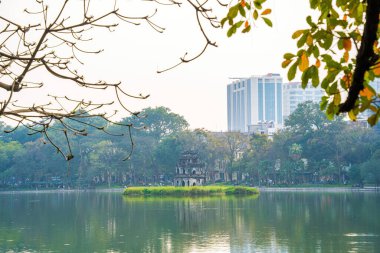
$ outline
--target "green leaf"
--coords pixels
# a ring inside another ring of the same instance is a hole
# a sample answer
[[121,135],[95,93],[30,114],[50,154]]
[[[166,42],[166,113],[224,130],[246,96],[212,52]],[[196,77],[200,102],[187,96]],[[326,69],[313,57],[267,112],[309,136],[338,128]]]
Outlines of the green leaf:
[[307,22],[310,26],[311,27],[317,27],[315,23],[312,22],[312,20],[311,16],[307,16],[306,20]]
[[246,13],[244,8],[240,3],[238,9],[241,15],[241,16],[246,17]]
[[231,37],[236,31],[235,25],[234,25],[232,26],[231,26],[227,32],[227,37]]
[[302,88],[305,89],[307,85],[308,81],[310,78],[310,68],[306,69],[302,74],[301,79],[302,82],[301,83]]
[[240,21],[235,24],[236,28],[239,28],[244,22],[245,21]]
[[295,57],[295,55],[291,53],[285,53],[283,57],[288,60],[293,59],[291,58]]
[[316,46],[314,46],[312,52],[315,58],[318,58],[320,53],[319,52],[319,48]]
[[310,1],[310,6],[312,9],[316,9],[318,6],[319,1],[317,0],[310,0],[309,3]]
[[228,17],[233,19],[234,18],[237,16],[238,12],[239,5],[240,6],[242,5],[238,4],[230,8],[228,13],[227,15]]
[[324,41],[321,45],[325,50],[331,49],[330,48],[333,42],[333,35],[329,33],[326,32],[325,34]]
[[262,10],[262,6],[261,1],[256,0],[256,1],[253,2],[255,7],[256,8],[260,10],[261,8]]
[[339,39],[338,42],[338,49],[342,50],[343,48],[343,42],[344,40],[343,39]]
[[288,75],[288,80],[290,81],[294,79],[295,77],[295,75],[296,73],[299,60],[297,60],[289,69],[288,73],[287,77]]
[[377,124],[379,118],[379,114],[378,113],[374,113],[376,114],[371,115],[367,120],[370,125],[373,126]]
[[271,20],[265,17],[262,17],[262,18],[266,24],[270,27],[274,26],[273,25]]
[[329,120],[333,120],[335,114],[334,111],[335,111],[334,109],[335,107],[333,103],[329,103],[326,110],[326,115]]
[[324,111],[326,108],[328,101],[326,96],[324,96],[323,95],[322,100],[320,104],[320,110]]
[[305,31],[299,40],[298,39],[297,46],[298,48],[302,47],[305,43],[307,38],[308,33],[306,32]]
[[311,67],[312,71],[311,69],[312,74],[311,72],[312,83],[313,87],[317,87],[318,86],[320,81],[319,78],[319,71],[317,67],[313,66]]
[[222,29],[225,23],[228,19],[228,17],[223,18],[221,21],[221,23]]
[[337,84],[337,82],[335,82],[329,87],[328,87],[326,91],[330,94],[333,94],[338,93]]

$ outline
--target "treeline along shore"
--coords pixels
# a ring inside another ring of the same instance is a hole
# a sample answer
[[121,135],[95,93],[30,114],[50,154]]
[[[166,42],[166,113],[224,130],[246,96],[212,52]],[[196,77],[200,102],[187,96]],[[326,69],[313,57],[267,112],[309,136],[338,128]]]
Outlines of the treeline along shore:
[[[36,134],[30,135],[27,128],[21,126],[11,133],[3,133],[13,128],[0,123],[0,189],[40,189],[107,188],[115,186],[154,185],[172,185],[178,160],[184,151],[193,150],[206,165],[206,184],[222,183],[231,185],[236,184],[263,187],[290,187],[299,185],[320,186],[352,186],[361,187],[380,185],[380,135],[375,128],[369,128],[358,123],[347,122],[342,118],[338,118],[333,121],[327,120],[317,104],[308,102],[298,105],[297,109],[285,121],[285,127],[271,136],[261,134],[232,132],[211,132],[204,129],[189,129],[189,124],[183,117],[164,107],[146,108],[142,112],[146,117],[126,117],[118,123],[133,124],[132,135],[134,147],[132,155],[128,160],[124,161],[133,147],[125,128],[119,125],[108,125],[106,132],[113,133],[125,133],[123,137],[110,135],[99,131],[88,129],[87,136],[74,135],[69,137],[74,158],[68,162],[62,158],[43,136]],[[50,138],[65,151],[66,136],[52,133]]]

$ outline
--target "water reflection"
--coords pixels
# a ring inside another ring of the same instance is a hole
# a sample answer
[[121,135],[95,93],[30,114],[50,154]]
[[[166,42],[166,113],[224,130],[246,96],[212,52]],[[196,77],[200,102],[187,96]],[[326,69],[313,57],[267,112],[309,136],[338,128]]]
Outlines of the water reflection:
[[380,247],[380,220],[377,215],[380,208],[380,195],[368,193],[298,193],[286,192],[262,193],[258,199],[248,197],[176,198],[124,198],[118,193],[83,192],[77,193],[60,192],[46,194],[42,193],[34,194],[0,194],[0,252],[158,252],[376,252]]

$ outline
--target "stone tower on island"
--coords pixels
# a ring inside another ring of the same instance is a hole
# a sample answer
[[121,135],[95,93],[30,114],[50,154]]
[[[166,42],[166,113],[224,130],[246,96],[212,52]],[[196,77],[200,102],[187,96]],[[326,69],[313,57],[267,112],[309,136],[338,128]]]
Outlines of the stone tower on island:
[[205,164],[200,160],[199,156],[196,152],[192,151],[183,152],[177,164],[176,169],[176,174],[174,178],[174,186],[197,186],[204,185],[206,180],[206,175]]

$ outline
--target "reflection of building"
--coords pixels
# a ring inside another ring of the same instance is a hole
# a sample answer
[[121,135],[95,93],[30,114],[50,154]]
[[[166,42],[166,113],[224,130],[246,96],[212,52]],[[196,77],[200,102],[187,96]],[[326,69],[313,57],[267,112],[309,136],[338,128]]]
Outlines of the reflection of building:
[[192,151],[188,151],[183,153],[177,164],[176,169],[176,174],[174,178],[174,186],[191,186],[202,185],[206,182],[206,178],[205,163],[201,162],[197,153]]
[[275,127],[280,127],[283,123],[282,100],[282,77],[278,74],[269,74],[262,76],[254,76],[247,78],[243,78],[237,79],[227,86],[227,100],[228,122],[228,130],[233,131],[248,132],[248,126],[252,125],[256,125],[260,122],[265,122],[272,121],[275,125]]
[[283,86],[283,110],[284,118],[288,117],[297,107],[298,104],[308,101],[311,101],[315,103],[319,103],[324,93],[322,89],[313,87],[310,82],[304,90],[301,86],[301,82],[292,82],[290,83],[285,83]]

